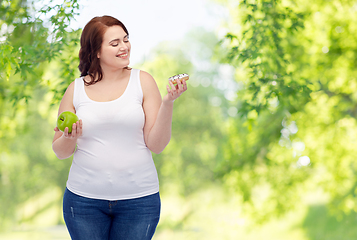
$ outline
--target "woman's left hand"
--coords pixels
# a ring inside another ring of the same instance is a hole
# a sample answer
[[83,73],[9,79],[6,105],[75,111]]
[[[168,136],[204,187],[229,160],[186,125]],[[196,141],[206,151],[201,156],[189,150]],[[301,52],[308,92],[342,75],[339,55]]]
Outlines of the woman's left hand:
[[174,102],[181,94],[187,90],[187,84],[185,80],[176,79],[177,83],[175,86],[172,82],[173,81],[169,81],[169,85],[166,86],[168,94],[164,96],[163,101],[166,102]]

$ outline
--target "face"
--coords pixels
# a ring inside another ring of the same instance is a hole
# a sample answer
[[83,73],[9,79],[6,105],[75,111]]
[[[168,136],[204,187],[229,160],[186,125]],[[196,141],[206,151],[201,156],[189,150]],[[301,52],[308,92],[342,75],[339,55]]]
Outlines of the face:
[[130,61],[129,61],[131,45],[129,41],[128,36],[123,29],[119,26],[115,25],[107,28],[106,32],[104,34],[101,49],[97,56],[100,60],[100,64],[102,68],[110,68],[114,69],[123,68],[129,65]]

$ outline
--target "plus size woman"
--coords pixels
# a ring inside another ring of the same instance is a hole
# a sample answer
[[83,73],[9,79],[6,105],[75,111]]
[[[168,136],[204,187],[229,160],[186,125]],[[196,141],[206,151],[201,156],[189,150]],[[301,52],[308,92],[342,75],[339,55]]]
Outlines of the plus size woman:
[[128,31],[121,21],[109,16],[94,17],[83,29],[79,55],[81,76],[69,85],[61,101],[58,113],[69,111],[76,113],[80,120],[72,126],[72,132],[68,134],[68,127],[62,132],[56,128],[52,147],[58,158],[64,159],[74,155],[63,200],[63,216],[72,240],[144,240],[153,238],[160,216],[160,207],[159,182],[151,151],[158,154],[162,152],[170,140],[174,100],[187,90],[186,81],[179,81],[177,85],[169,82],[166,95],[162,98],[155,81],[149,73],[128,67],[131,49]]

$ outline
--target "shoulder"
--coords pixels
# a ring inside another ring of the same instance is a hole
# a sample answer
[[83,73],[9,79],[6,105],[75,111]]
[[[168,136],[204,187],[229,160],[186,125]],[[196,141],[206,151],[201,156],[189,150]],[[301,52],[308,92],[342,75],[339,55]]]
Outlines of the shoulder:
[[142,70],[140,70],[140,80],[143,81],[155,81],[153,77],[147,72]]
[[140,70],[140,80],[142,87],[144,91],[148,89],[157,88],[157,85],[155,80],[152,75],[151,75],[147,72]]
[[74,89],[75,81],[73,81],[67,88],[65,92],[61,101],[59,109],[59,113],[65,111],[74,111],[73,101]]
[[156,95],[160,96],[159,90],[156,82],[152,75],[145,71],[140,70],[140,81],[144,96],[144,97],[150,95]]
[[71,101],[73,98],[75,86],[75,82],[78,80],[74,80],[76,81],[71,82],[67,88],[63,96],[63,100],[67,100]]
[[74,92],[75,84],[75,82],[78,80],[74,80],[76,81],[71,82],[67,88],[65,95],[68,91],[68,93],[73,93]]

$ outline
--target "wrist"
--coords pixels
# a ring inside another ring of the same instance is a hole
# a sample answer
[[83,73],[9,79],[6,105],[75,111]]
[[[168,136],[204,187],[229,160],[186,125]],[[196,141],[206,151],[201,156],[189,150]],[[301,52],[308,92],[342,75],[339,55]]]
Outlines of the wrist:
[[173,107],[174,101],[175,100],[170,100],[166,99],[162,101],[162,105],[166,107]]
[[72,143],[72,142],[76,143],[77,139],[78,138],[71,137],[70,134],[67,138],[63,132],[63,135],[61,137],[64,141]]

